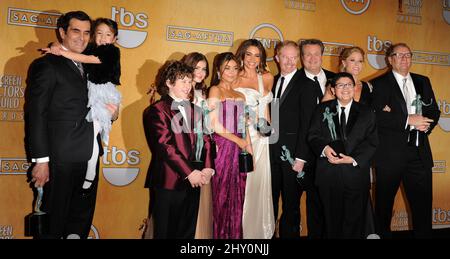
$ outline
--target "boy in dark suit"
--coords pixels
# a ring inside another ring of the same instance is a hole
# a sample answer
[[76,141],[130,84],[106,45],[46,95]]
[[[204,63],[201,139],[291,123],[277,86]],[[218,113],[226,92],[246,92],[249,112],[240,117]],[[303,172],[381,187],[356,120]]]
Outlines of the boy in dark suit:
[[[355,83],[351,74],[343,72],[338,74],[331,80],[331,89],[336,99],[319,104],[313,116],[308,138],[312,148],[317,157],[316,176],[315,182],[318,187],[324,210],[325,226],[325,238],[364,238],[364,227],[370,183],[369,171],[371,159],[375,152],[378,140],[375,122],[375,115],[371,108],[353,100]],[[338,145],[332,145],[339,141],[343,143],[342,150],[337,150]]]

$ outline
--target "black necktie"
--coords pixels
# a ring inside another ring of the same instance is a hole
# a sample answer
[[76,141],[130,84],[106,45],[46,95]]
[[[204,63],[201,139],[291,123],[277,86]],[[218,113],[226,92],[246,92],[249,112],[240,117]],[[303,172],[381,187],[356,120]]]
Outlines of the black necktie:
[[286,78],[282,77],[281,76],[281,80],[278,91],[276,95],[276,98],[279,99],[281,98],[282,86],[283,88],[284,80]]
[[319,101],[320,103],[323,97],[323,95],[321,87],[317,76],[314,76],[314,79],[315,83],[317,86],[316,90],[318,94]]
[[346,120],[345,111],[345,107],[341,107],[340,121],[341,135],[343,140],[346,140]]

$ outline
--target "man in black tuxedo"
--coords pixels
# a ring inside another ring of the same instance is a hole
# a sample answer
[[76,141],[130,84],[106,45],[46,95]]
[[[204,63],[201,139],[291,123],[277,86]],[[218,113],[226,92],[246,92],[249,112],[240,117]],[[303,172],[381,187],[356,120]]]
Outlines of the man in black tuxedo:
[[412,224],[416,238],[430,238],[432,227],[432,174],[433,160],[428,137],[439,120],[440,114],[431,85],[429,78],[418,74],[410,73],[412,62],[412,53],[409,47],[402,42],[391,46],[386,52],[386,56],[391,68],[388,72],[372,80],[373,88],[373,108],[375,109],[380,143],[375,156],[376,190],[375,213],[379,232],[383,238],[390,238],[392,234],[390,228],[394,199],[401,181],[403,183],[412,216]]
[[370,183],[370,164],[378,143],[378,138],[375,121],[375,114],[370,107],[353,101],[355,83],[352,75],[345,72],[337,74],[331,81],[331,90],[337,99],[319,104],[313,116],[308,136],[312,148],[317,157],[316,176],[315,182],[318,187],[324,211],[325,227],[325,238],[364,238],[364,227]]
[[[28,144],[28,152],[33,163],[32,180],[37,188],[44,186],[43,210],[50,214],[50,232],[48,238],[66,238],[66,236],[87,238],[91,226],[95,206],[98,176],[93,184],[90,192],[82,192],[82,186],[86,175],[87,163],[93,153],[94,139],[93,123],[86,121],[85,117],[88,112],[87,82],[81,64],[63,57],[48,54],[43,57],[37,59],[30,65],[28,81],[26,111],[26,128]],[[87,14],[81,11],[73,11],[61,16],[58,20],[57,29],[62,40],[61,45],[72,52],[80,53],[84,51],[90,39],[91,19]],[[112,113],[116,112],[117,106],[108,106]]]
[[[272,188],[275,218],[278,218],[278,202],[281,193],[283,207],[279,225],[279,234],[281,238],[294,238],[299,237],[300,229],[300,199],[304,190],[308,191],[307,202],[307,213],[308,233],[310,237],[317,238],[321,237],[321,222],[320,201],[310,179],[314,163],[313,155],[307,143],[307,134],[314,109],[320,99],[315,83],[305,76],[305,68],[309,71],[315,71],[318,64],[317,74],[324,75],[324,88],[326,79],[324,72],[321,68],[321,58],[323,50],[323,44],[317,40],[308,40],[303,53],[309,56],[313,50],[318,50],[318,60],[311,61],[309,57],[304,69],[298,70],[297,67],[300,55],[298,44],[290,40],[277,44],[276,57],[280,70],[280,74],[276,76],[272,90],[275,98],[272,105],[276,105],[279,110],[278,127],[278,141],[270,145],[272,176]],[[295,158],[293,167],[286,161],[280,159],[283,144],[285,145]],[[298,172],[305,171],[306,175],[299,186],[296,177]],[[274,116],[272,120],[275,126],[277,120]],[[326,73],[332,75],[331,71]]]

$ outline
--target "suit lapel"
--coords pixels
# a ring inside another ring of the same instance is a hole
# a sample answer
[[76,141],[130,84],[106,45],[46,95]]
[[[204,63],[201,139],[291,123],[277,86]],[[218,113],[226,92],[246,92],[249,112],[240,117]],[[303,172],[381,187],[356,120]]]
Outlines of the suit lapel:
[[423,93],[423,85],[417,78],[414,74],[410,73],[413,83],[416,93],[417,96],[417,94],[421,94],[420,95],[422,99],[422,101],[427,102],[427,101],[422,98],[424,98]]
[[388,76],[391,85],[394,87],[393,91],[396,98],[399,100],[402,112],[404,113],[402,114],[408,115],[407,109],[406,102],[400,89],[400,87],[397,82],[392,71],[389,72],[389,78]]
[[350,134],[353,127],[354,126],[359,114],[360,107],[358,102],[354,101],[353,102],[350,109],[349,116],[347,120],[346,129],[346,136],[348,137]]
[[284,92],[283,93],[282,97],[281,95],[280,106],[281,106],[291,90],[295,87],[297,81],[300,75],[300,73],[298,69],[291,79]]
[[80,71],[72,60],[65,58],[64,59],[66,64],[82,79],[85,80],[85,78],[81,75]]

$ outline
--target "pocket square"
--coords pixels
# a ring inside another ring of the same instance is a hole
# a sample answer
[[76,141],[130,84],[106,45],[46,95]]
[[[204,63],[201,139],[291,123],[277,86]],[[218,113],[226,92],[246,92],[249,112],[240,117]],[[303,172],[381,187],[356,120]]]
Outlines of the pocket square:
[[383,108],[383,111],[387,112],[391,112],[391,108],[387,105]]

